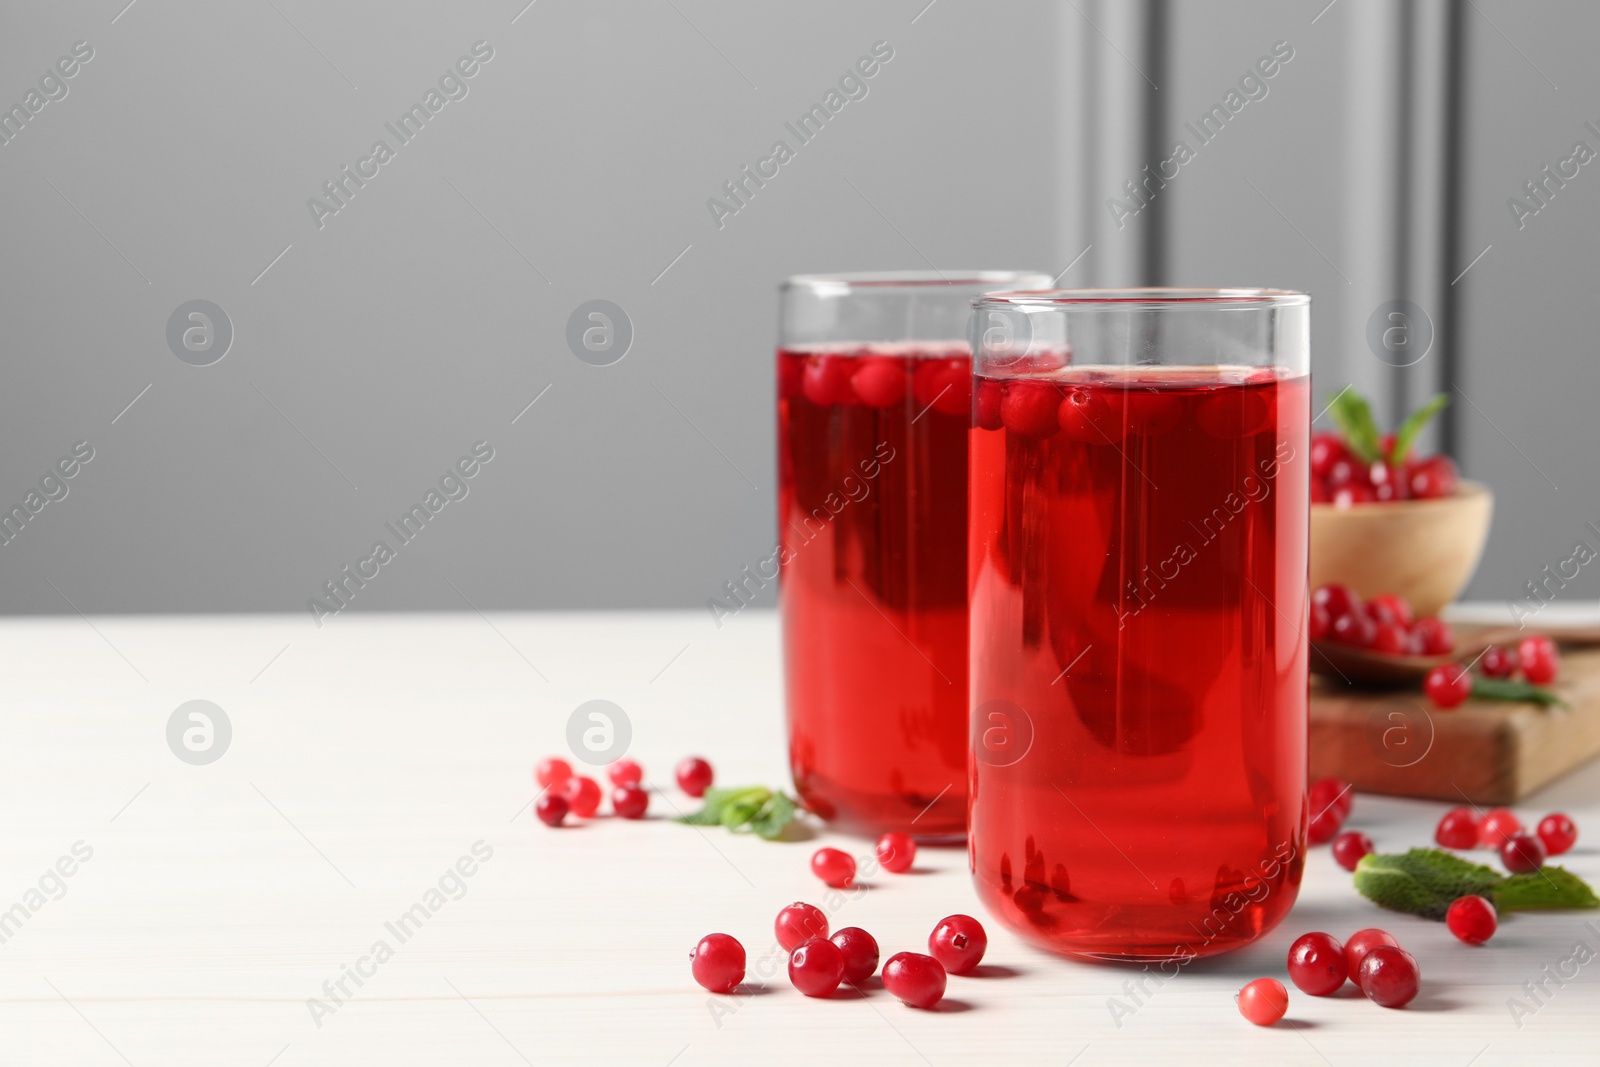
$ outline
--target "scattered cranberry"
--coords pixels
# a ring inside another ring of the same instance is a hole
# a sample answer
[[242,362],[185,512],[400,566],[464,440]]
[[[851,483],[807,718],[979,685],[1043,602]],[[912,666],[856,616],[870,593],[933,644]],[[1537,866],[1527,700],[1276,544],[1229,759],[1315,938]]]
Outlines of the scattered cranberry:
[[606,770],[607,775],[614,786],[637,785],[642,781],[642,767],[635,761],[630,758],[623,758],[609,765]]
[[1407,489],[1412,499],[1433,499],[1454,495],[1458,486],[1459,476],[1455,463],[1448,455],[1436,454],[1418,462],[1410,467],[1407,478]]
[[1414,956],[1395,945],[1379,945],[1372,948],[1364,957],[1357,973],[1359,987],[1369,999],[1383,1007],[1398,1008],[1405,1006],[1416,996],[1420,982],[1420,972]]
[[826,915],[818,908],[807,903],[797,902],[782,909],[777,915],[774,927],[776,939],[785,951],[791,951],[809,938],[827,938],[829,925]]
[[882,967],[882,981],[888,991],[908,1006],[925,1009],[933,1007],[944,996],[947,980],[943,966],[933,957],[911,952],[900,952],[891,957]]
[[966,915],[958,914],[949,916],[939,922],[930,935],[928,942],[929,952],[949,974],[964,975],[975,969],[983,958],[987,945],[986,932],[978,920]]
[[1313,932],[1302,935],[1292,944],[1288,954],[1287,969],[1292,982],[1302,991],[1312,996],[1327,996],[1341,988],[1349,975],[1348,963],[1344,948],[1337,939],[1324,932]]
[[556,827],[562,824],[569,811],[569,803],[564,796],[558,793],[548,792],[538,798],[535,807],[535,814],[539,820],[552,827]]
[[1474,945],[1481,944],[1491,938],[1497,929],[1497,913],[1492,904],[1482,896],[1469,895],[1458,898],[1449,906],[1445,919],[1447,927],[1453,935],[1463,942]]
[[745,973],[746,953],[741,943],[731,936],[723,933],[713,933],[701,939],[690,953],[692,975],[696,982],[709,991],[716,993],[729,993],[742,981]]
[[1425,678],[1423,688],[1430,701],[1437,707],[1443,709],[1455,708],[1467,700],[1471,693],[1472,679],[1466,668],[1455,664],[1437,666],[1429,671]]
[[1422,655],[1447,655],[1453,652],[1455,643],[1453,630],[1448,623],[1433,617],[1425,617],[1416,621],[1412,631]]
[[1516,651],[1498,646],[1490,646],[1478,660],[1478,667],[1487,678],[1510,678],[1516,673],[1519,663]]
[[1380,623],[1397,623],[1403,628],[1410,627],[1414,621],[1413,610],[1410,603],[1396,593],[1382,593],[1368,601],[1366,607],[1374,621]]
[[1463,807],[1456,807],[1447,812],[1441,819],[1436,829],[1435,837],[1438,844],[1446,849],[1468,850],[1478,847],[1480,840],[1480,820],[1471,808]]
[[568,761],[555,757],[548,757],[539,761],[536,765],[534,776],[536,784],[542,788],[558,787],[572,776],[572,769]]
[[649,794],[637,785],[630,784],[620,786],[612,792],[612,808],[616,815],[629,819],[640,819],[646,814],[649,801]]
[[1334,859],[1347,871],[1354,871],[1360,858],[1375,851],[1374,844],[1366,834],[1355,831],[1340,833],[1334,840],[1331,848]]
[[1374,948],[1380,946],[1391,946],[1398,947],[1398,941],[1387,932],[1377,928],[1365,928],[1355,933],[1345,942],[1344,949],[1346,955],[1347,973],[1351,981],[1359,984],[1358,974],[1361,963],[1367,954]]
[[916,845],[914,839],[906,832],[892,831],[882,835],[875,844],[875,853],[879,863],[884,869],[892,873],[904,873],[912,867],[916,853]]
[[686,757],[676,766],[675,775],[680,789],[688,795],[697,798],[702,797],[713,781],[713,771],[711,765],[701,757]]
[[1281,1019],[1287,1011],[1288,997],[1285,987],[1275,979],[1259,978],[1242,987],[1237,997],[1239,1011],[1244,1018],[1257,1026],[1271,1026]]
[[1525,831],[1519,831],[1509,836],[1500,850],[1502,864],[1513,874],[1528,873],[1539,870],[1543,865],[1546,858],[1546,850],[1540,838]]
[[1323,777],[1311,782],[1308,791],[1309,799],[1313,815],[1330,807],[1337,811],[1341,822],[1349,817],[1353,802],[1353,789],[1350,783],[1342,779],[1331,777]]
[[1523,830],[1522,824],[1515,814],[1506,808],[1495,808],[1486,814],[1479,825],[1479,845],[1499,851],[1511,836]]
[[1553,813],[1542,819],[1537,828],[1537,834],[1544,845],[1548,856],[1560,855],[1571,849],[1577,838],[1577,830],[1570,817],[1560,813]]
[[1544,685],[1554,680],[1559,671],[1559,653],[1554,642],[1546,635],[1531,635],[1518,642],[1517,653],[1521,671],[1528,682],[1537,685]]
[[821,937],[813,937],[806,940],[791,951],[788,966],[790,980],[797,990],[809,997],[825,997],[831,995],[839,986],[845,966],[845,957],[838,946]]
[[821,848],[814,853],[810,861],[813,873],[827,885],[834,888],[844,888],[850,886],[856,873],[856,863],[850,855],[838,849],[832,848]]
[[1318,812],[1313,812],[1308,824],[1308,842],[1313,845],[1319,845],[1330,841],[1340,830],[1343,820],[1336,809],[1330,807]]
[[848,927],[834,933],[829,940],[842,952],[844,963],[842,982],[854,986],[871,976],[877,969],[880,953],[878,944],[871,934],[859,927]]
[[600,786],[594,779],[583,776],[573,776],[564,783],[561,789],[561,794],[567,801],[571,812],[575,817],[587,819],[593,817],[598,809],[602,798]]

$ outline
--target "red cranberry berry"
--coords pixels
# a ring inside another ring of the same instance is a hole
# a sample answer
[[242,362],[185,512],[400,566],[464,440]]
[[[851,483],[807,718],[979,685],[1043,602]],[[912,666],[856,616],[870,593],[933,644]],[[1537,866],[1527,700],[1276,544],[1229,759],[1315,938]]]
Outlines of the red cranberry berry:
[[649,794],[636,784],[621,785],[612,792],[612,808],[616,815],[628,819],[642,819],[646,812],[649,802]]
[[1353,788],[1349,782],[1335,777],[1322,777],[1311,782],[1307,791],[1313,815],[1326,809],[1331,808],[1338,812],[1341,822],[1349,816],[1353,802]]
[[1351,981],[1359,984],[1358,973],[1363,959],[1374,948],[1380,946],[1391,946],[1398,947],[1398,941],[1387,932],[1377,928],[1365,928],[1355,933],[1345,942],[1344,949],[1346,955],[1347,973]]
[[1470,674],[1464,666],[1453,664],[1437,666],[1429,671],[1424,680],[1424,692],[1435,706],[1442,709],[1449,709],[1457,707],[1469,698],[1472,688],[1472,680]]
[[1522,831],[1523,827],[1516,815],[1507,808],[1494,808],[1485,815],[1479,825],[1479,845],[1499,851],[1513,834]]
[[1376,851],[1369,836],[1357,831],[1340,833],[1334,840],[1331,849],[1334,858],[1339,865],[1348,871],[1354,871],[1361,857]]
[[1327,996],[1341,988],[1348,977],[1348,962],[1343,947],[1337,939],[1324,932],[1313,932],[1302,935],[1292,944],[1288,954],[1287,969],[1292,982],[1302,991],[1312,996]]
[[1393,655],[1406,655],[1410,653],[1412,639],[1409,631],[1399,622],[1377,623],[1371,647],[1373,651]]
[[594,779],[583,776],[575,776],[568,779],[561,788],[561,794],[568,802],[571,814],[578,818],[591,819],[598,809],[602,798],[601,788]]
[[743,980],[747,955],[741,943],[731,936],[723,933],[713,933],[701,939],[690,953],[692,975],[696,982],[709,991],[716,993],[730,993]]
[[1343,819],[1336,808],[1329,807],[1312,813],[1308,825],[1308,842],[1312,845],[1319,845],[1330,841],[1339,831],[1343,823]]
[[1470,807],[1456,807],[1447,812],[1441,819],[1436,829],[1435,836],[1436,842],[1446,849],[1468,850],[1478,847],[1480,841],[1479,818]]
[[933,1007],[943,997],[947,982],[946,973],[942,965],[933,957],[911,952],[900,952],[889,958],[882,968],[882,981],[888,991],[908,1006],[925,1009]]
[[849,854],[834,848],[821,848],[814,853],[810,861],[813,873],[827,885],[834,888],[844,888],[850,886],[856,873],[856,863]]
[[1458,898],[1449,906],[1445,919],[1447,927],[1453,935],[1463,942],[1475,945],[1484,943],[1493,936],[1497,928],[1497,914],[1495,908],[1486,898],[1476,895],[1469,895]]
[[834,933],[829,939],[842,953],[844,961],[842,980],[845,984],[855,986],[876,972],[880,955],[878,944],[871,934],[859,927],[848,927]]
[[534,778],[537,785],[542,788],[558,787],[572,776],[572,769],[568,761],[555,757],[547,757],[539,761],[536,765],[534,773]]
[[1329,614],[1330,618],[1336,618],[1341,615],[1360,611],[1362,607],[1360,599],[1349,587],[1339,583],[1330,583],[1316,589],[1312,595],[1312,603],[1323,607]]
[[1521,671],[1528,682],[1537,685],[1544,685],[1554,680],[1559,672],[1559,653],[1554,642],[1546,635],[1531,635],[1518,642],[1517,654]]
[[900,358],[880,358],[861,359],[851,379],[851,384],[855,393],[866,405],[877,408],[886,408],[904,399],[909,384],[904,363]]
[[1456,492],[1459,476],[1455,463],[1448,455],[1436,454],[1411,466],[1407,475],[1409,495],[1414,499],[1432,499],[1450,496]]
[[1414,621],[1412,606],[1402,597],[1393,593],[1383,593],[1370,599],[1366,605],[1369,615],[1378,623],[1397,623],[1403,627],[1410,627]]
[[1449,624],[1433,617],[1425,617],[1416,621],[1411,630],[1418,642],[1420,654],[1427,655],[1447,655],[1453,652],[1455,643],[1453,631]]
[[688,795],[697,798],[702,797],[713,781],[713,771],[711,765],[701,757],[686,757],[676,766],[675,775],[680,789]]
[[1244,1018],[1257,1026],[1271,1026],[1281,1019],[1287,1011],[1288,997],[1285,987],[1275,979],[1259,978],[1242,987],[1237,997],[1239,1011]]
[[1553,856],[1563,854],[1572,848],[1577,838],[1577,830],[1572,820],[1564,814],[1554,813],[1542,819],[1537,828],[1537,834],[1545,847],[1548,856]]
[[1378,945],[1366,954],[1357,973],[1359,987],[1369,999],[1383,1007],[1402,1008],[1417,995],[1420,982],[1420,972],[1415,958],[1409,953],[1395,945]]
[[1374,502],[1376,498],[1372,487],[1362,484],[1345,484],[1334,491],[1331,501],[1335,507],[1343,509],[1362,504]]
[[609,765],[606,770],[607,775],[614,786],[633,785],[639,784],[642,779],[642,766],[630,758],[623,758]]
[[797,902],[782,909],[777,915],[774,926],[776,940],[785,951],[791,951],[809,938],[827,938],[829,930],[829,924],[826,916],[818,907],[802,902]]
[[788,966],[790,981],[801,993],[809,997],[825,997],[831,995],[839,986],[845,968],[845,957],[838,946],[821,937],[812,937],[803,942],[791,951]]
[[882,835],[875,844],[875,853],[879,863],[884,869],[892,873],[903,873],[909,870],[914,863],[916,852],[916,845],[914,840],[909,834],[898,831],[892,831]]
[[1334,618],[1330,628],[1330,638],[1336,642],[1356,648],[1368,648],[1372,646],[1376,636],[1377,626],[1366,614],[1358,608]]
[[1331,631],[1332,619],[1325,608],[1319,605],[1314,604],[1310,606],[1307,633],[1310,640],[1317,641],[1326,639]]
[[1340,489],[1357,486],[1370,490],[1368,483],[1368,468],[1353,457],[1347,456],[1336,460],[1329,466],[1326,478],[1329,488],[1336,492]]
[[802,379],[802,386],[805,397],[814,405],[823,406],[848,403],[852,400],[851,378],[854,367],[854,361],[843,356],[817,356],[805,368]]
[[1546,858],[1546,850],[1540,838],[1525,831],[1519,831],[1509,836],[1500,851],[1502,864],[1513,874],[1529,873],[1541,869]]
[[1478,661],[1479,670],[1488,678],[1511,678],[1518,669],[1518,657],[1515,649],[1490,646],[1483,654]]
[[1334,462],[1349,457],[1349,451],[1342,438],[1336,433],[1323,431],[1312,434],[1310,446],[1310,464],[1313,475],[1318,479],[1326,479]]
[[992,379],[978,379],[974,393],[973,416],[974,424],[979,428],[985,430],[1000,430],[1004,424],[1001,406],[1005,389],[1003,382]]
[[1054,386],[1048,383],[1014,379],[1005,390],[1001,404],[1002,418],[1008,431],[1027,438],[1043,439],[1055,434],[1059,428],[1057,409],[1061,402],[1061,396]]
[[1385,502],[1405,499],[1408,493],[1400,473],[1385,460],[1380,459],[1373,462],[1369,468],[1368,480],[1372,488],[1374,501]]
[[940,963],[948,974],[967,975],[980,964],[987,946],[986,932],[978,920],[966,915],[958,914],[949,916],[939,922],[929,936],[928,945],[930,954]]
[[548,792],[539,797],[535,805],[535,813],[538,819],[548,826],[555,827],[560,826],[565,819],[569,811],[569,804],[565,797],[558,793]]

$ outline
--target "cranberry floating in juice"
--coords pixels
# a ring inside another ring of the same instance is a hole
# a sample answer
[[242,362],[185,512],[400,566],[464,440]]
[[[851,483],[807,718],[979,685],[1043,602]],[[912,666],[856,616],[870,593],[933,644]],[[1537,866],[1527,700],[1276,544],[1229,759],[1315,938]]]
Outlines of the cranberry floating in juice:
[[839,827],[870,835],[899,830],[923,839],[958,839],[967,829],[967,712],[966,517],[972,352],[964,339],[972,299],[988,290],[1048,285],[1048,276],[993,272],[797,276],[783,286],[778,373],[779,563],[790,759],[796,789],[810,809]]
[[1108,959],[1188,959],[1245,945],[1278,924],[1296,898],[1306,844],[1309,422],[1308,297],[1277,291],[1112,290],[992,295],[976,303],[970,542],[972,741],[970,856],[979,895],[993,915],[1031,940],[1063,953]]

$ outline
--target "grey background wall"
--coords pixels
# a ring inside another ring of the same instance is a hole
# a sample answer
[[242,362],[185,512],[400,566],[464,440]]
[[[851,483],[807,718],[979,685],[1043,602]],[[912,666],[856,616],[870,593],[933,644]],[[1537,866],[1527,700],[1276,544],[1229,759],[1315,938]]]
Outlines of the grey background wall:
[[[481,439],[495,456],[354,602],[355,609],[696,607],[773,542],[771,357],[777,280],[807,270],[1017,266],[1063,272],[1062,283],[1272,284],[1312,291],[1319,394],[1354,380],[1391,408],[1441,387],[1457,393],[1453,444],[1468,473],[1492,482],[1501,506],[1474,596],[1511,597],[1598,519],[1592,337],[1600,181],[1587,166],[1519,231],[1504,202],[1582,139],[1600,150],[1600,78],[1587,54],[1600,32],[1600,11],[1584,3],[1076,1],[747,4],[721,0],[314,4],[299,0],[215,4],[113,0],[101,4],[5,4],[0,39],[0,104],[20,103],[56,60],[86,40],[95,54],[0,152],[1,504],[17,503],[78,440],[95,456],[0,552],[0,611],[15,612],[300,611]],[[1140,216],[1115,228],[1105,201],[1280,40],[1295,57]],[[705,202],[761,156],[879,40],[895,54],[826,128],[720,229]],[[1373,307],[1403,294],[1425,308],[1439,331],[1438,351],[1402,372],[1376,360],[1362,334]],[[623,307],[634,331],[627,357],[604,368],[582,363],[567,346],[568,316],[593,298]],[[227,356],[207,367],[187,365],[168,346],[168,317],[194,298],[220,305],[235,331]],[[386,131],[480,40],[494,54],[407,144]],[[396,155],[319,227],[306,203],[381,138]],[[1595,597],[1600,582],[1585,571],[1568,593]]]

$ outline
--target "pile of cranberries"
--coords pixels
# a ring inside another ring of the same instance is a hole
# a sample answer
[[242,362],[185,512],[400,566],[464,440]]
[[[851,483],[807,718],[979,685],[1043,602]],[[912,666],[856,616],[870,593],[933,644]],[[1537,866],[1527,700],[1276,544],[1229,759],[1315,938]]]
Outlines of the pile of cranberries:
[[[591,819],[597,814],[602,798],[602,789],[594,779],[574,774],[570,763],[558,757],[547,757],[536,763],[533,778],[542,791],[534,807],[536,817],[550,827],[561,827],[569,814],[576,818]],[[642,784],[643,770],[639,763],[629,758],[623,758],[608,766],[605,772],[612,785],[611,802],[613,814],[628,819],[640,819],[645,816],[649,803],[649,794]],[[686,757],[676,767],[676,779],[680,789],[692,797],[702,797],[714,779],[711,764],[699,757]]]
[[1323,640],[1392,655],[1445,655],[1454,650],[1454,632],[1448,624],[1434,617],[1415,618],[1410,604],[1397,594],[1385,593],[1364,601],[1350,588],[1338,583],[1330,583],[1315,590],[1312,595],[1308,632],[1311,641]]
[[[1287,959],[1287,974],[1298,989],[1312,996],[1330,996],[1342,988],[1347,980],[1355,984],[1368,999],[1384,1007],[1401,1008],[1414,999],[1420,987],[1420,970],[1414,957],[1402,948],[1392,935],[1378,928],[1356,931],[1345,944],[1326,932],[1312,932],[1302,935],[1291,944]],[[1288,998],[1284,985],[1272,978],[1259,978],[1243,987],[1238,996],[1239,1011],[1248,1021],[1267,1027],[1281,1019],[1287,1010]]]
[[[854,926],[830,934],[827,914],[812,904],[797,902],[782,909],[774,921],[774,932],[780,948],[788,954],[788,974],[792,985],[806,997],[830,997],[842,984],[854,988],[877,972],[881,952],[876,938],[865,930]],[[881,978],[885,989],[908,1006],[926,1009],[934,1007],[944,996],[948,975],[968,975],[980,964],[987,947],[987,935],[977,919],[960,914],[946,917],[936,924],[928,938],[928,953],[898,952],[883,963]],[[746,954],[741,942],[729,935],[716,932],[701,939],[690,953],[692,975],[697,983],[713,993],[732,993],[744,978]]]
[[1576,825],[1563,813],[1552,813],[1542,818],[1534,832],[1528,832],[1515,814],[1508,808],[1495,808],[1480,817],[1473,808],[1457,807],[1446,812],[1436,828],[1435,839],[1444,848],[1460,850],[1486,848],[1498,851],[1502,864],[1513,873],[1528,873],[1540,869],[1548,857],[1562,854],[1571,849],[1577,838]]
[[[1477,660],[1478,669],[1488,678],[1511,679],[1519,670],[1528,682],[1535,685],[1544,685],[1554,680],[1559,673],[1560,663],[1559,651],[1554,641],[1545,635],[1531,635],[1521,639],[1515,647],[1490,646]],[[1470,665],[1449,664],[1433,668],[1424,679],[1424,691],[1435,706],[1444,709],[1457,707],[1471,696],[1473,687]]]
[[[1379,458],[1368,464],[1355,455],[1341,436],[1330,431],[1311,435],[1311,503],[1330,503],[1340,507],[1371,503],[1441,498],[1454,495],[1459,483],[1459,473],[1453,460],[1443,453],[1425,457],[1408,456],[1397,464],[1386,458]],[[1385,434],[1380,441],[1381,457],[1392,457],[1395,440],[1394,434]]]

